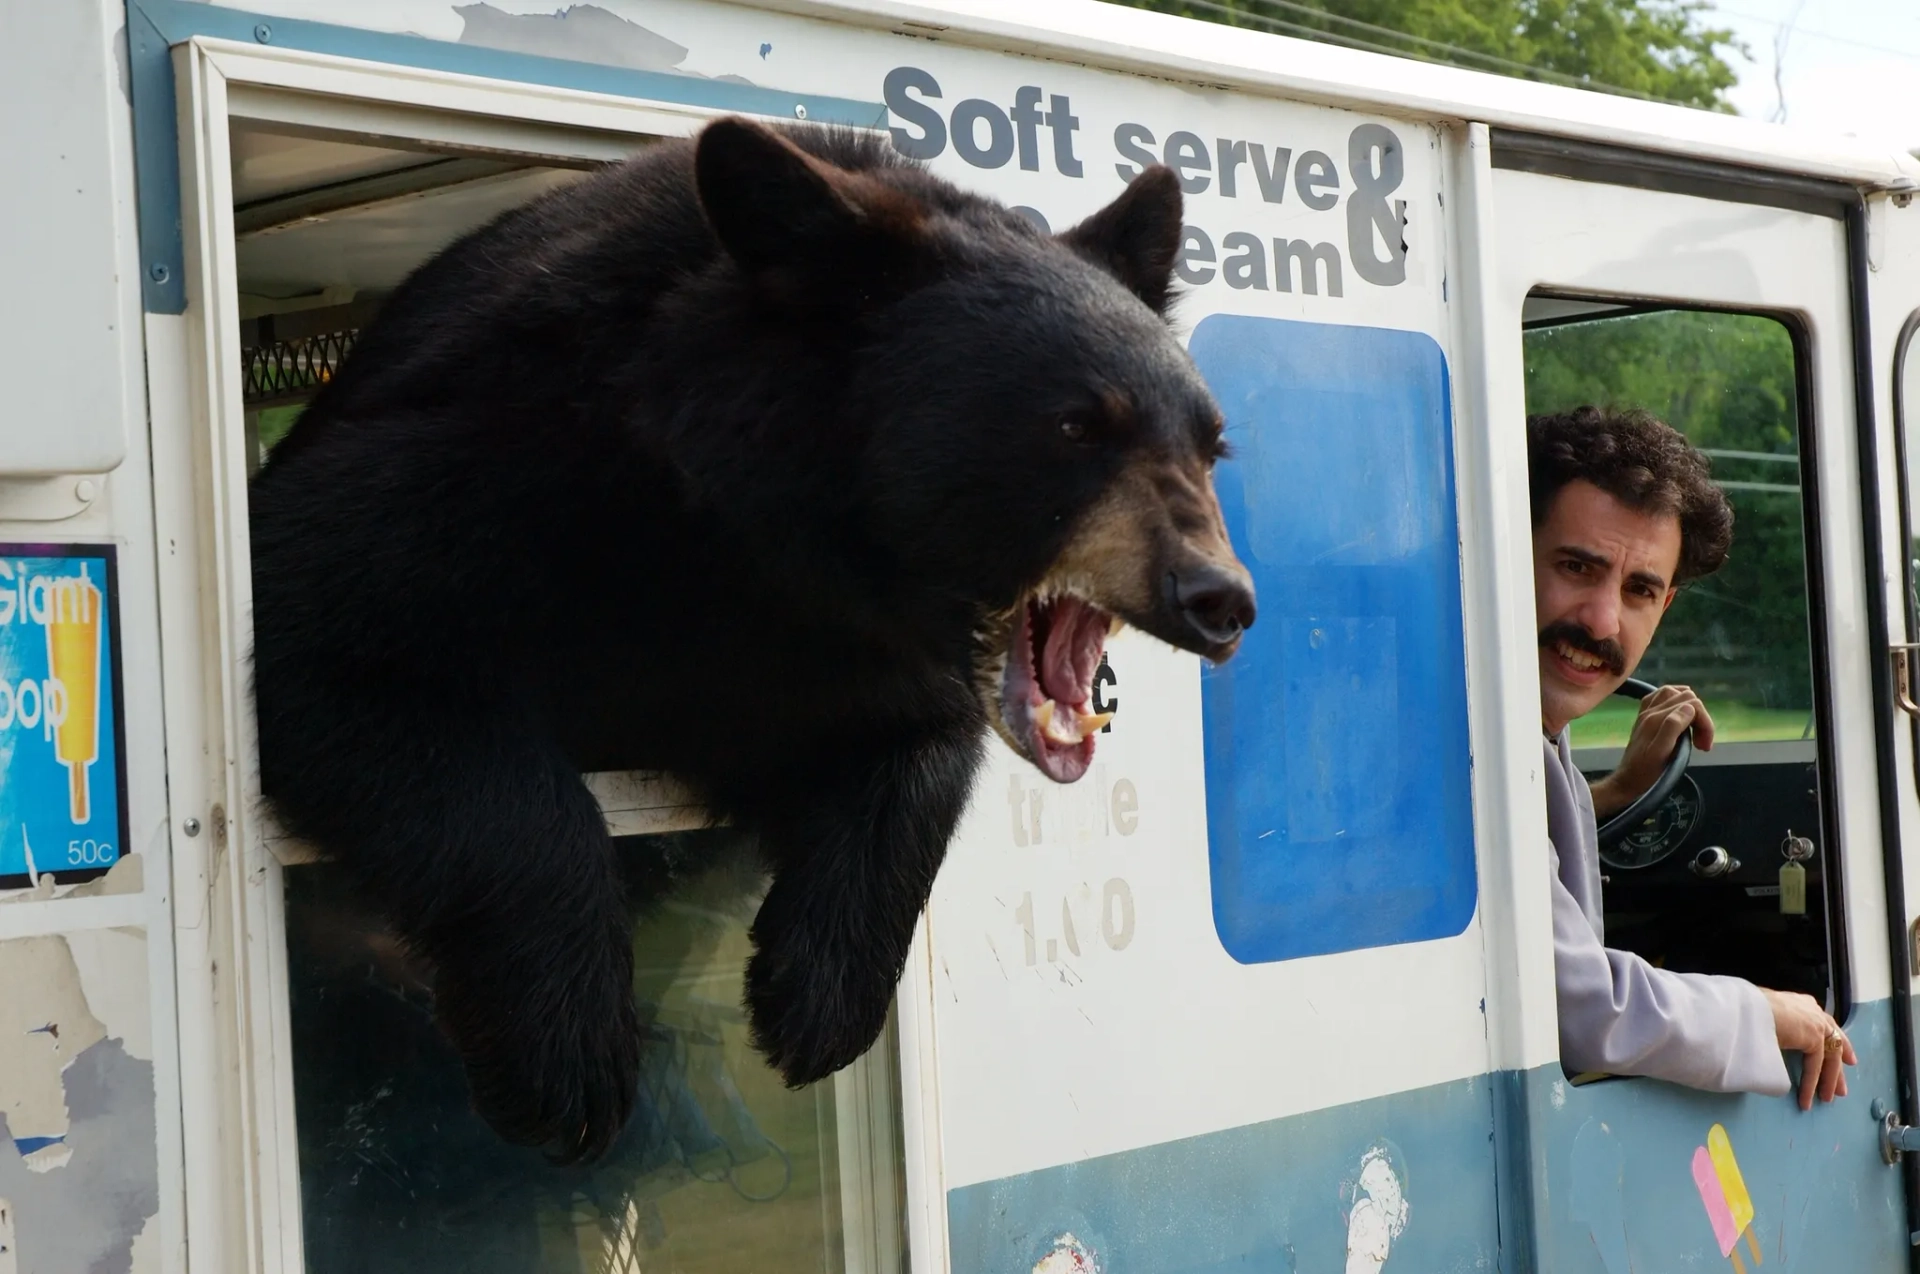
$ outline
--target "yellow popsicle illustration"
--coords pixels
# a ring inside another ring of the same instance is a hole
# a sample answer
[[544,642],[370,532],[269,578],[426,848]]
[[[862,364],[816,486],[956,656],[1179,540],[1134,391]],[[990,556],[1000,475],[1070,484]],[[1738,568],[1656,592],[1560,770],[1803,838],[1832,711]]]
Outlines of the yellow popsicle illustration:
[[98,758],[98,704],[102,594],[87,576],[83,564],[80,578],[58,581],[46,627],[49,677],[61,684],[65,692],[65,715],[55,728],[56,757],[69,771],[72,822],[84,825],[90,818],[89,766]]

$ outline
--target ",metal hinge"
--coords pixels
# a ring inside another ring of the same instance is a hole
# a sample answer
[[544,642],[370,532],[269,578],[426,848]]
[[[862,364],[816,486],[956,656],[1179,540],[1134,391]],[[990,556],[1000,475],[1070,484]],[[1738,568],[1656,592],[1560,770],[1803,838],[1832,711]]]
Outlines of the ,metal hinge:
[[1914,667],[1916,651],[1920,651],[1920,643],[1902,643],[1889,646],[1893,675],[1895,701],[1898,707],[1913,717],[1920,718],[1920,700],[1916,700]]
[[1888,1165],[1898,1165],[1904,1153],[1920,1151],[1920,1129],[1905,1124],[1901,1121],[1898,1111],[1889,1108],[1883,1100],[1875,1099],[1870,1110],[1880,1129],[1880,1147],[1883,1160]]

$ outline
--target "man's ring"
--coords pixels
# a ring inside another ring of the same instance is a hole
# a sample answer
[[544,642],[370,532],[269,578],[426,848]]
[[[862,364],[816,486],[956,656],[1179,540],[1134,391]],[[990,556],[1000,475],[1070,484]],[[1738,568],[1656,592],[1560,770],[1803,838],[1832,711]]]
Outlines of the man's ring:
[[1842,1051],[1846,1042],[1846,1038],[1842,1032],[1836,1029],[1826,1037],[1825,1050],[1827,1054],[1836,1054]]

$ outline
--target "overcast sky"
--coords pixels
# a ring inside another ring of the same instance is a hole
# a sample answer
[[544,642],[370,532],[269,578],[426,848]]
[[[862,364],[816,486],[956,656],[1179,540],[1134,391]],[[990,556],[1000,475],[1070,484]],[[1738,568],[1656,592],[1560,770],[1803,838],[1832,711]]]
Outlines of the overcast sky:
[[1729,96],[1742,115],[1764,120],[1775,118],[1781,95],[1776,89],[1776,51],[1784,39],[1780,79],[1789,124],[1879,138],[1905,149],[1920,148],[1920,0],[1711,0],[1710,22],[1733,29],[1749,51],[1749,58],[1730,57],[1741,79]]

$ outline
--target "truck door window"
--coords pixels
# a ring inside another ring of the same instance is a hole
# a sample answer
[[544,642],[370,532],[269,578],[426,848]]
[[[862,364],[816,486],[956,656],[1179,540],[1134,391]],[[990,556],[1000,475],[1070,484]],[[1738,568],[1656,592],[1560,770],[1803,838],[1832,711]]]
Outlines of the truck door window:
[[[1607,941],[1671,969],[1740,975],[1764,986],[1809,992],[1845,1016],[1838,889],[1830,887],[1835,859],[1822,737],[1819,569],[1807,550],[1818,504],[1800,460],[1811,436],[1798,334],[1783,321],[1764,315],[1582,303],[1536,296],[1529,299],[1524,344],[1528,413],[1560,412],[1582,405],[1643,408],[1671,424],[1707,455],[1736,515],[1732,554],[1719,572],[1682,589],[1634,676],[1656,684],[1688,684],[1700,694],[1715,722],[1715,747],[1696,757],[1682,786],[1615,850],[1602,852]],[[1593,779],[1612,770],[1637,714],[1635,702],[1617,695],[1571,728],[1576,762]],[[1788,834],[1812,840],[1804,914],[1782,911],[1781,873]],[[1714,846],[1725,850],[1739,865],[1716,876],[1699,857]]]

